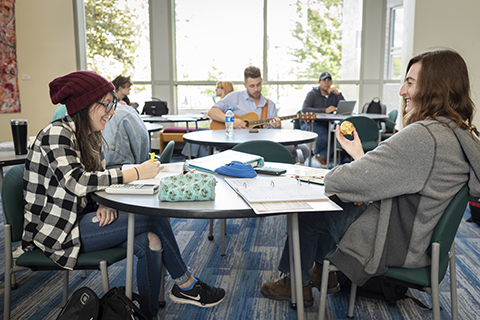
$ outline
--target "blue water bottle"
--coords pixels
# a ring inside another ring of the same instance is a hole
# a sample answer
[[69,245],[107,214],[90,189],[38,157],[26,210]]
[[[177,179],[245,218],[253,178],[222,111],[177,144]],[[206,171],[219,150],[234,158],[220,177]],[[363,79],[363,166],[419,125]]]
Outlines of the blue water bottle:
[[234,114],[231,108],[228,108],[227,112],[225,114],[225,131],[226,135],[230,137],[234,135]]

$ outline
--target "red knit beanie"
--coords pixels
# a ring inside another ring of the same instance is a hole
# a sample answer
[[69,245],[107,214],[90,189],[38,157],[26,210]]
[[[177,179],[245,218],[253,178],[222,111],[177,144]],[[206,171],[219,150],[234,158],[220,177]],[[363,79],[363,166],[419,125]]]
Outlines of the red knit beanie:
[[56,104],[60,103],[65,104],[69,115],[72,115],[83,109],[88,107],[111,91],[115,89],[113,84],[101,76],[95,73],[87,71],[76,71],[61,77],[57,78],[50,82],[50,95],[52,103]]

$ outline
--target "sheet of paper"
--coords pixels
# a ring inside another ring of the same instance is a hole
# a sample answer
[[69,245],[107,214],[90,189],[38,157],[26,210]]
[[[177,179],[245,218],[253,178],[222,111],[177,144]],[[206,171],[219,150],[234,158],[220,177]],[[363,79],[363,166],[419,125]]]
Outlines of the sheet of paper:
[[[167,172],[172,173],[169,175],[181,174],[183,171],[183,162],[181,162],[177,163],[163,164],[164,167],[159,174],[155,178],[149,179],[144,179],[132,181],[131,184],[159,184],[162,176],[165,176],[165,174],[161,174]],[[138,166],[138,164],[128,164],[122,166],[122,170],[130,169],[134,167]]]
[[305,183],[301,183],[295,179],[284,177],[273,177],[271,178],[235,179],[230,179],[226,178],[225,181],[232,187],[247,201],[251,203],[266,202],[300,201],[317,200],[328,200],[327,196],[325,196],[323,187],[318,185],[312,185]]
[[327,211],[342,211],[343,209],[331,201],[327,200],[323,200],[321,201],[300,201],[278,202],[271,202],[249,203],[254,212],[259,215],[271,213],[302,212],[316,212]]

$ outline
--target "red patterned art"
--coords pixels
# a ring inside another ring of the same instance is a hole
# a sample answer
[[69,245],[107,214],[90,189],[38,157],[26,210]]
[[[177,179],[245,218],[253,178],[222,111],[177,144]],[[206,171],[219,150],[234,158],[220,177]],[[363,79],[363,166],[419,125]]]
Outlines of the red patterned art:
[[0,113],[14,113],[21,111],[18,85],[16,53],[15,28],[15,0],[0,0],[0,83]]

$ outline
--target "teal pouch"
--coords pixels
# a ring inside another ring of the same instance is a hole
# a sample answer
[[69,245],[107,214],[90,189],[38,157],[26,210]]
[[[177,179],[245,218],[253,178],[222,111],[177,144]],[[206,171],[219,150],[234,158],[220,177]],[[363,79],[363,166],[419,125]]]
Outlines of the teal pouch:
[[215,200],[215,192],[216,180],[213,175],[204,173],[193,173],[189,174],[183,174],[161,178],[160,185],[159,200],[172,202],[179,201],[211,201]]

